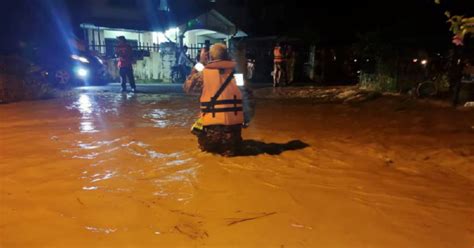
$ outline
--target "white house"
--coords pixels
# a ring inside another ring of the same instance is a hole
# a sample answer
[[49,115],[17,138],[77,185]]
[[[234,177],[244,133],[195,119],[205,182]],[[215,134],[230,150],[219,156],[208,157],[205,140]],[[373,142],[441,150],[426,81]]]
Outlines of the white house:
[[[218,42],[224,42],[228,43],[231,38],[248,36],[230,21],[215,10],[208,11],[184,22],[180,25],[175,25],[166,17],[171,14],[166,0],[157,1],[143,0],[85,0],[90,6],[89,15],[83,19],[80,25],[89,49],[111,60],[114,56],[114,48],[117,36],[124,36],[133,47],[137,61],[134,65],[135,73],[138,80],[160,80],[165,82],[169,81],[171,66],[175,65],[175,58],[176,46],[185,45],[189,47],[189,54],[191,58],[195,57],[200,49],[204,44],[205,40],[209,40],[213,43]],[[108,69],[113,78],[119,78],[112,60]]]

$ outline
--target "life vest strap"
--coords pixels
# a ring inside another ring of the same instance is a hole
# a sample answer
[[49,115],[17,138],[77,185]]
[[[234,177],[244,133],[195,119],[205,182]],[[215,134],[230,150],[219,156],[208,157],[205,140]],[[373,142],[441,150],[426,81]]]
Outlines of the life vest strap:
[[241,107],[230,107],[228,108],[221,108],[205,109],[201,109],[201,112],[204,113],[216,113],[231,112],[235,112],[235,113],[243,111],[243,108]]
[[210,102],[201,102],[201,107],[205,107],[208,108],[212,106],[213,105],[233,104],[235,105],[237,104],[241,104],[244,102],[240,99],[228,99],[226,100],[217,100],[213,102],[209,101]]

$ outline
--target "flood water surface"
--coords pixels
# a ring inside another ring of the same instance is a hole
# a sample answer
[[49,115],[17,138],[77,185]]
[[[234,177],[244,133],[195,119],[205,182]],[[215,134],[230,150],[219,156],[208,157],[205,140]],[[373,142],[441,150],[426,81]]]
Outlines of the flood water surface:
[[171,95],[94,93],[79,93],[68,98],[0,105],[0,247],[431,247],[474,247],[474,112],[427,106],[390,97],[359,105],[318,105],[303,101],[257,101],[256,114],[251,126],[243,131],[246,146],[253,152],[236,157],[229,158],[203,153],[198,149],[196,139],[188,130],[198,114],[198,104],[195,98]]

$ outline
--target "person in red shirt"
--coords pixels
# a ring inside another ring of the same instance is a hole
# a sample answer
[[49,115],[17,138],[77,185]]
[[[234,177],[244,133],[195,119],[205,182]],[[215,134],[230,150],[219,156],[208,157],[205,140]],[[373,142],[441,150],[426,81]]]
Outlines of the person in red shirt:
[[118,58],[118,66],[121,79],[122,92],[126,92],[126,84],[128,80],[133,92],[137,91],[134,78],[132,65],[133,61],[133,53],[132,48],[127,42],[124,36],[117,37],[118,42],[115,48],[115,53]]

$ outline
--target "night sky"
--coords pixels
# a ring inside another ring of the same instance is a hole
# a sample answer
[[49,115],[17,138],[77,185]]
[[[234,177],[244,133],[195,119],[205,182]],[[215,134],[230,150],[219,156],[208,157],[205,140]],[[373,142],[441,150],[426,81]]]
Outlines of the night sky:
[[[449,10],[454,14],[461,14],[474,15],[474,0],[441,0],[442,5],[436,5],[433,0],[369,0],[347,1],[338,0],[324,1],[319,0],[307,1],[259,0],[218,0],[214,3],[204,0],[169,0],[171,11],[170,15],[175,22],[182,22],[210,8],[215,8],[252,36],[265,36],[272,35],[293,37],[325,44],[349,44],[357,41],[358,35],[370,32],[376,32],[385,41],[397,44],[413,44],[431,46],[449,44],[450,36],[443,11]],[[46,18],[45,10],[37,7],[39,0],[19,0],[15,1],[3,1],[1,11],[2,37],[8,37],[23,36],[31,30],[43,30],[50,26],[51,19]],[[69,10],[65,16],[70,16],[72,26],[78,26],[74,21],[77,16],[81,16],[81,5],[83,1],[75,0],[64,0]],[[60,2],[60,0],[45,0],[52,2]]]
[[418,40],[422,42],[444,42],[449,36],[444,10],[450,10],[454,14],[474,14],[474,0],[446,0],[440,5],[436,5],[433,0],[369,0],[347,1],[338,0],[326,1],[263,1],[228,1],[229,2],[239,2],[243,5],[247,2],[248,20],[243,20],[244,28],[251,33],[256,33],[260,35],[283,35],[313,38],[330,42],[351,42],[356,38],[358,33],[380,31],[387,40]]

